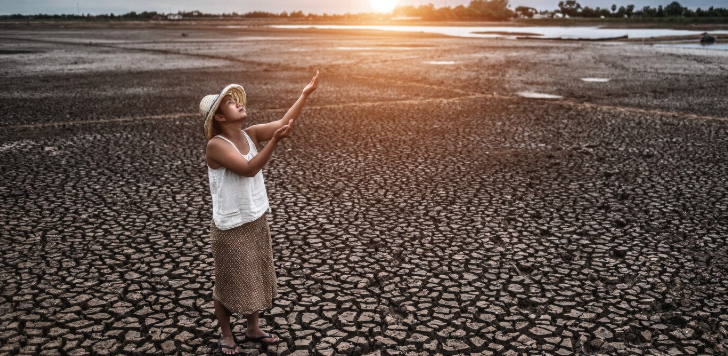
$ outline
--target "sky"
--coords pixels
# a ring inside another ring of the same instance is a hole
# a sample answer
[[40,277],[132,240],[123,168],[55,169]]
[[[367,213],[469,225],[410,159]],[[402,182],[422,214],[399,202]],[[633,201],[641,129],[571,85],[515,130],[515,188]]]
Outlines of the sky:
[[[290,12],[299,10],[305,13],[317,13],[342,14],[348,12],[374,12],[367,0],[269,0],[265,1],[255,0],[139,0],[112,1],[104,0],[0,0],[0,14],[4,15],[20,13],[26,15],[43,13],[48,14],[78,13],[105,14],[109,13],[120,14],[130,12],[155,11],[165,13],[197,10],[207,13],[245,13],[251,11],[264,11],[278,13],[284,11]],[[608,7],[612,4],[619,6],[633,4],[638,10],[644,6],[666,5],[673,0],[614,0],[608,1],[582,0],[578,2],[583,6],[598,7]],[[552,10],[557,8],[558,0],[510,0],[511,8],[518,6],[534,7],[540,10]],[[416,6],[431,3],[437,7],[448,6],[467,5],[470,0],[399,0],[398,5],[412,5]],[[711,6],[726,7],[725,0],[677,0],[683,5],[693,9],[700,7],[706,9]]]

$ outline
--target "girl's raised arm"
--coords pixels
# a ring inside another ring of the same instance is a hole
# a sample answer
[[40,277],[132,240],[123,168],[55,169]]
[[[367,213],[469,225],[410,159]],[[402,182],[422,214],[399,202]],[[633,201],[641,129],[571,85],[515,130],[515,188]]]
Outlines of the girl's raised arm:
[[317,70],[315,75],[303,90],[301,95],[291,108],[287,112],[282,119],[264,124],[252,125],[247,131],[251,136],[255,136],[257,142],[269,141],[272,138],[275,131],[288,124],[290,120],[298,117],[304,105],[306,100],[311,93],[317,89],[319,77],[319,71]]

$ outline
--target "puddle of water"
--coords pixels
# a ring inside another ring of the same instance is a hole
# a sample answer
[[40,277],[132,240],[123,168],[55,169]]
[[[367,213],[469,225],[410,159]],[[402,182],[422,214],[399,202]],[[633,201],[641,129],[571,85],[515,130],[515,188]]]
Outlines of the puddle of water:
[[658,47],[689,48],[706,49],[713,50],[728,50],[728,43],[701,44],[699,43],[684,43],[682,44],[655,44],[654,47]]
[[611,80],[607,78],[581,78],[582,81],[587,82],[608,82]]
[[522,97],[528,98],[539,99],[561,99],[562,97],[563,96],[549,94],[532,92],[518,92],[517,94]]
[[474,33],[472,34],[494,35],[507,36],[511,37],[522,36],[542,36],[542,35],[538,33],[526,32],[519,32],[497,31],[476,31],[471,33]]
[[458,62],[452,61],[429,61],[425,63],[436,65],[453,65],[457,63]]
[[[699,35],[705,31],[698,31],[667,29],[622,29],[591,27],[538,26],[528,27],[503,26],[497,27],[457,26],[386,26],[364,25],[273,25],[269,27],[276,28],[296,29],[303,28],[334,29],[351,29],[397,31],[402,32],[422,32],[440,34],[451,36],[488,38],[497,37],[513,37],[521,33],[527,32],[540,38],[567,38],[571,39],[580,38],[588,39],[613,38],[624,36],[631,38],[643,38],[667,36],[676,36]],[[728,30],[707,31],[712,34],[728,34]]]

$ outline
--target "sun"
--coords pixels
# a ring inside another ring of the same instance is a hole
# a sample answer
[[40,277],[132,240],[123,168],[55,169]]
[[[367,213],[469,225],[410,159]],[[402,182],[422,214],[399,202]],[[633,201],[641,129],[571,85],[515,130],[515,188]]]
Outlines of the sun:
[[398,0],[369,0],[369,3],[376,11],[381,12],[390,12],[397,6]]

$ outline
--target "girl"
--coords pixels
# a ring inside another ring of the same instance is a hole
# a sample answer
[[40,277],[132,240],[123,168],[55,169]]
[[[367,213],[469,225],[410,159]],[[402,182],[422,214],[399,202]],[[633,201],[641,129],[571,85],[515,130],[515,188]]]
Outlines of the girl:
[[[281,119],[270,123],[254,125],[242,130],[243,123],[248,118],[245,110],[246,98],[243,86],[235,84],[228,85],[219,93],[205,96],[200,103],[200,112],[205,119],[204,130],[207,141],[206,156],[213,207],[213,218],[211,222],[211,237],[216,279],[213,294],[215,313],[223,334],[217,343],[222,353],[234,355],[239,354],[230,326],[230,316],[233,312],[247,315],[246,341],[260,342],[265,345],[277,344],[281,341],[277,335],[264,332],[258,325],[259,310],[272,307],[272,298],[277,296],[276,276],[272,258],[272,245],[268,223],[264,213],[270,209],[262,173],[262,169],[281,140],[288,137],[308,96],[318,88],[318,71],[296,102]],[[258,143],[271,140],[262,150],[258,151]]]

